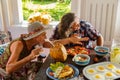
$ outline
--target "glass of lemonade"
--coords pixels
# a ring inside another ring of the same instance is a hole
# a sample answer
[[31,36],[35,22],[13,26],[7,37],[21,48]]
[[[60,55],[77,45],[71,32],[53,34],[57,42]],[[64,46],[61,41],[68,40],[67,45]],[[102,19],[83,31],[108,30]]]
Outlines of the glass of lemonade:
[[119,63],[120,65],[120,42],[118,43],[113,44],[111,48],[110,61],[112,62]]

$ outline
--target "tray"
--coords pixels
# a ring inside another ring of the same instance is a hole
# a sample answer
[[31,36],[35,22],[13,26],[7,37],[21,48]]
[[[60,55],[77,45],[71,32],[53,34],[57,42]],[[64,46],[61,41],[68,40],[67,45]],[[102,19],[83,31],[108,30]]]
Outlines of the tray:
[[[102,62],[98,63],[87,66],[83,69],[83,73],[85,77],[91,80],[101,80],[114,79],[120,78],[120,73],[119,74],[115,71],[117,70],[118,71],[119,70],[120,71],[120,64],[116,64],[111,62]],[[112,73],[112,77],[111,75]]]

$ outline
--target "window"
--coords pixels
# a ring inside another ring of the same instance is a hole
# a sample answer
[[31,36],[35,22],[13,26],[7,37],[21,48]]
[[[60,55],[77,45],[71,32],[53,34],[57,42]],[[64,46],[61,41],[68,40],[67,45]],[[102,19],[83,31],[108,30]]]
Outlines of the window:
[[[16,27],[19,26],[17,27],[21,27],[21,24],[24,24],[23,27],[25,25],[26,27],[25,23],[22,21],[24,21],[23,17],[22,8],[22,0],[0,0],[0,5],[1,3],[0,8],[0,26],[2,29],[4,25],[4,30],[6,26],[6,28]],[[80,6],[79,5],[80,0],[71,0],[71,11],[77,13],[80,11],[76,8]]]
[[71,11],[71,0],[22,0],[22,7],[24,20],[27,20],[30,15],[35,13],[38,12],[42,13],[46,13],[50,14],[51,17],[52,15],[52,20],[55,21],[59,21],[64,14]]

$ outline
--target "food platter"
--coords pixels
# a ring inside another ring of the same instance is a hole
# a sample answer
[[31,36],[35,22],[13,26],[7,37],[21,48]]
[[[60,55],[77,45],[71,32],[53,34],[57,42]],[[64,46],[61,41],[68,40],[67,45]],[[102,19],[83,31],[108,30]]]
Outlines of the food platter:
[[101,62],[99,63],[98,63],[87,66],[83,69],[83,73],[85,77],[91,80],[104,80],[113,79],[111,80],[115,79],[120,78],[120,64],[116,64],[111,62]]
[[[68,80],[78,76],[79,74],[79,70],[74,66],[70,64],[68,64],[69,66],[73,68],[74,72],[73,77],[65,79]],[[49,68],[51,67],[48,67],[46,71],[46,75],[51,79],[55,80],[59,80],[60,79],[56,78],[55,77],[50,75],[49,73],[53,71]]]
[[75,56],[77,54],[85,54],[89,55],[90,51],[89,53],[89,50],[84,47],[76,46],[69,48],[67,50],[68,55]]

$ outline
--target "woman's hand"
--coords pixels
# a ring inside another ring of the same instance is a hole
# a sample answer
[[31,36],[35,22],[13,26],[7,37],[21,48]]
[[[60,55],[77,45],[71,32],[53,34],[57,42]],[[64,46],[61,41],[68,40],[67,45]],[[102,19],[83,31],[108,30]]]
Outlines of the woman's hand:
[[53,45],[52,41],[48,40],[50,39],[45,39],[45,41],[43,45],[43,47],[48,48],[54,47],[54,43]]
[[32,50],[30,55],[29,55],[31,59],[31,60],[37,57],[40,53],[41,52],[44,50],[41,48],[36,48]]

